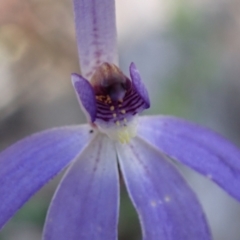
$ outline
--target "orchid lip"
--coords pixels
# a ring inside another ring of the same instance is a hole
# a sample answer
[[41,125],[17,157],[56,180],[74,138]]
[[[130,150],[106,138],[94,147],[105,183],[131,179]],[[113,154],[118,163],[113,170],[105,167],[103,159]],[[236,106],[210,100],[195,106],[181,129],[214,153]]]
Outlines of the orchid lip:
[[89,82],[79,75],[75,74],[74,73],[72,81],[81,105],[84,111],[93,124],[102,132],[107,134],[110,138],[121,141],[122,143],[129,142],[131,138],[135,137],[137,130],[137,116],[144,110],[150,107],[150,104],[147,90],[142,82],[138,71],[133,63],[130,66],[130,70],[131,80],[123,74],[119,68],[116,65],[105,62],[96,70]]

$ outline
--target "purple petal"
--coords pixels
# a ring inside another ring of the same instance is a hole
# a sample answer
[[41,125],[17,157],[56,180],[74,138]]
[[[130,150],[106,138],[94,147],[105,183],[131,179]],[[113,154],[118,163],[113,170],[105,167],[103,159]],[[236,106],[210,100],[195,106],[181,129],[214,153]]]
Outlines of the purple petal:
[[93,89],[90,83],[85,79],[81,76],[77,74],[72,74],[72,83],[74,87],[78,99],[81,107],[88,119],[92,122],[94,122],[96,117],[96,103],[95,94]]
[[103,240],[117,240],[117,225],[119,202],[119,190],[118,173],[116,155],[113,144],[109,139],[101,134],[90,144],[71,167],[62,181],[52,201],[45,225],[44,238],[46,240]]
[[150,106],[150,102],[147,89],[146,88],[141,79],[139,72],[136,67],[134,63],[131,63],[130,68],[130,74],[132,81],[134,87],[136,91],[141,97],[145,104],[145,109],[149,108]]
[[139,124],[140,126],[137,134],[155,146],[169,156],[187,165],[215,182],[230,194],[237,199],[240,200],[240,150],[237,148],[227,140],[212,131],[181,119],[170,117],[142,117]]
[[130,145],[117,145],[117,149],[120,166],[128,191],[139,216],[143,234],[143,240],[150,240],[165,239],[172,240],[209,240],[211,237],[201,208],[195,196],[180,175],[170,163],[162,157],[161,153],[159,152],[150,145],[140,138],[134,138]]
[[89,127],[85,126],[63,127],[41,132],[26,138],[11,146],[0,154],[0,228],[4,225],[23,204],[37,191],[74,159],[79,152],[88,144],[93,134],[89,134]]
[[78,53],[80,57],[81,75],[86,78],[90,79],[97,67],[101,65],[104,62],[114,63],[114,64],[118,65],[117,44],[116,24],[115,19],[115,0],[73,0],[74,6],[75,20],[76,30],[78,49]]

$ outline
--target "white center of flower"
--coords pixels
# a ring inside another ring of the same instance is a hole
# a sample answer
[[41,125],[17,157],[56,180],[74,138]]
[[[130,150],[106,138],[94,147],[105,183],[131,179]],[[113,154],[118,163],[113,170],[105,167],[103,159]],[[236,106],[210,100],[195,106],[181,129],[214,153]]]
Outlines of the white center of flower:
[[130,122],[124,122],[126,121],[121,122],[117,121],[115,126],[108,127],[99,125],[97,124],[99,131],[107,135],[110,139],[118,141],[122,143],[129,143],[131,139],[135,137],[137,133],[137,116],[133,117]]

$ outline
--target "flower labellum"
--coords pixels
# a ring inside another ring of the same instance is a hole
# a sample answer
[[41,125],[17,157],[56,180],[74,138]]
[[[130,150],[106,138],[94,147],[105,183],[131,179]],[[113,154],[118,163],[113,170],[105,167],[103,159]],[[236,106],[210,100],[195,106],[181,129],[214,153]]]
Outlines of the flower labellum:
[[[130,74],[132,78],[132,81],[124,75],[116,65],[107,63],[105,62],[97,68],[91,79],[89,84],[87,80],[76,74],[73,75],[72,79],[74,87],[84,109],[89,115],[92,123],[98,128],[100,132],[105,133],[111,139],[120,141],[122,143],[128,143],[132,138],[136,136],[137,130],[137,115],[145,109],[150,107],[149,97],[144,85],[141,81],[137,71],[135,65],[131,63],[130,70]],[[85,89],[88,89],[89,94],[87,97]],[[92,105],[88,105],[90,101]]]
[[209,178],[236,199],[240,202],[240,150],[221,136],[208,129],[178,118],[169,116],[138,116],[143,110],[150,107],[149,97],[136,66],[132,63],[130,67],[130,78],[124,75],[118,67],[115,14],[115,5],[114,0],[73,0],[74,8],[78,50],[80,58],[81,74],[72,73],[72,82],[78,99],[83,111],[86,115],[89,124],[78,126],[69,126],[47,130],[25,138],[0,153],[0,229],[4,226],[7,222],[24,203],[51,179],[65,168],[68,168],[55,193],[50,205],[46,219],[43,234],[42,240],[117,240],[117,231],[119,208],[119,170],[121,173],[127,190],[139,217],[143,240],[156,240],[160,239],[175,240],[211,240],[212,238],[204,213],[194,193],[168,158],[178,161]]

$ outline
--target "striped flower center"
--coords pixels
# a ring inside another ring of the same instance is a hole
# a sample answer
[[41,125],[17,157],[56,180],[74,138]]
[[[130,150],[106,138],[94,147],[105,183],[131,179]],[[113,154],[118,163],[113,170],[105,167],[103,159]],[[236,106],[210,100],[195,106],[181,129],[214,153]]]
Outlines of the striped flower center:
[[119,141],[123,143],[127,143],[132,138],[136,135],[137,121],[137,115],[141,112],[148,107],[144,98],[139,94],[139,90],[133,80],[128,79],[120,70],[119,68],[112,64],[104,63],[97,69],[90,82],[94,90],[96,101],[96,117],[94,122],[98,127],[100,131],[106,134],[111,138]]

